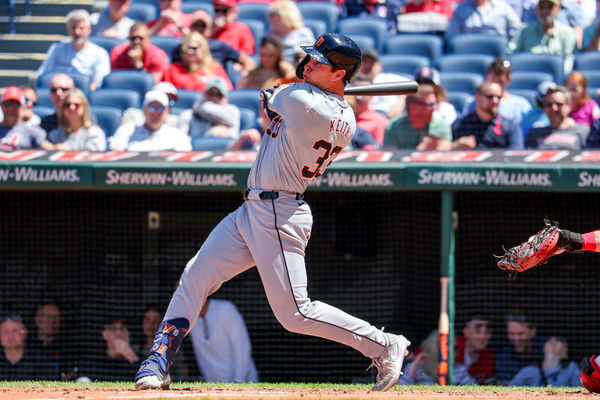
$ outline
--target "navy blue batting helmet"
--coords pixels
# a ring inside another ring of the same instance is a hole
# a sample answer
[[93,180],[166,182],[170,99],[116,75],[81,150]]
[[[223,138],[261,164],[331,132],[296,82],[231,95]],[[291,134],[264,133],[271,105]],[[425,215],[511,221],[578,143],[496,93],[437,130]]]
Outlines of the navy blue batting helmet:
[[320,36],[312,46],[300,46],[308,55],[301,61],[296,70],[296,74],[299,79],[303,79],[304,68],[311,58],[320,63],[329,65],[335,68],[345,70],[346,74],[345,78],[346,82],[350,82],[359,71],[362,59],[362,55],[360,50],[356,43],[346,36],[336,33],[325,33]]

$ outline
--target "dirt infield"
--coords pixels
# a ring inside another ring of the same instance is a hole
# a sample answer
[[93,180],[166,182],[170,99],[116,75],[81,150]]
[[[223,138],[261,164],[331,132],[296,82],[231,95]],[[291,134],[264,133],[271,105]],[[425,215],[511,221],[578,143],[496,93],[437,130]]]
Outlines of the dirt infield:
[[504,390],[482,390],[454,388],[417,389],[405,387],[397,387],[385,393],[375,393],[366,389],[362,389],[280,388],[231,388],[199,387],[181,388],[165,391],[161,390],[137,391],[131,387],[117,388],[81,387],[0,387],[0,400],[69,400],[74,399],[91,400],[122,399],[120,400],[145,399],[281,399],[307,400],[314,399],[332,399],[336,400],[349,399],[396,399],[401,400],[410,399],[419,400],[442,399],[479,399],[483,400],[512,399],[531,399],[536,400],[543,399],[564,400],[573,399],[600,399],[600,395],[589,394],[585,389],[559,390],[524,390],[520,391]]

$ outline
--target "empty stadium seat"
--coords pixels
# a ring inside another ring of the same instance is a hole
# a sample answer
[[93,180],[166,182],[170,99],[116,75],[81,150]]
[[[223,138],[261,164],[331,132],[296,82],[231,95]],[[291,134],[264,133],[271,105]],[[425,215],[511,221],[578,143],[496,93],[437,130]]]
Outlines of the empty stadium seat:
[[477,33],[466,33],[453,36],[447,41],[447,53],[452,54],[486,54],[494,57],[495,58],[502,56],[505,52],[507,42],[504,37]]
[[429,60],[427,57],[415,55],[391,54],[384,54],[379,57],[379,62],[382,64],[383,72],[389,73],[402,74],[410,76],[414,76],[416,70],[429,65]]
[[536,72],[541,71],[551,73],[554,77],[553,81],[558,83],[563,81],[563,64],[564,62],[563,57],[557,55],[549,54],[517,53],[516,53],[509,56],[508,58],[511,63],[511,68],[512,72],[523,71],[531,71]]
[[254,37],[255,41],[255,52],[258,53],[260,47],[260,43],[265,33],[267,25],[264,23],[256,19],[246,18],[238,18],[236,21],[244,23],[249,27]]
[[600,70],[596,69],[597,70],[585,70],[581,71],[584,75],[585,76],[587,81],[588,91],[592,97],[596,98],[596,89],[600,87]]
[[305,26],[306,26],[311,29],[315,37],[316,38],[320,36],[322,34],[328,32],[326,23],[324,21],[316,19],[309,18],[305,18],[304,21]]
[[237,89],[229,92],[229,102],[239,107],[245,107],[257,112],[261,101],[259,93],[261,91],[257,89]]
[[260,21],[266,26],[269,24],[268,15],[268,11],[269,5],[264,3],[240,3],[237,5],[238,13],[238,19],[252,19]]
[[[87,95],[89,91],[89,86],[90,80],[87,76],[73,72],[69,72],[71,73],[67,73],[73,80],[76,87],[84,91]],[[47,72],[39,76],[36,83],[36,88],[49,88],[52,77],[59,72]]]
[[108,74],[103,81],[102,88],[109,88],[130,89],[136,91],[142,99],[145,94],[155,83],[154,77],[151,73],[134,70],[117,70]]
[[202,99],[202,95],[200,92],[192,90],[178,89],[177,93],[178,99],[174,106],[183,109],[190,109],[194,103],[198,100]]
[[111,50],[118,45],[119,45],[124,42],[116,38],[104,36],[95,35],[91,35],[90,37],[89,35],[89,40],[93,43],[101,47],[107,51],[110,55]]
[[475,93],[477,86],[483,82],[483,77],[479,74],[464,72],[440,72],[440,82],[447,92],[463,92],[471,95]]
[[132,2],[131,6],[129,10],[125,15],[135,21],[149,22],[157,18],[159,13],[159,9],[156,3],[152,4],[146,3],[141,3],[136,1]]
[[38,97],[38,105],[43,106],[51,107],[52,108],[54,107],[50,97],[50,89],[48,88],[36,88],[36,93]]
[[535,98],[536,90],[530,89],[520,88],[516,88],[514,89],[510,89],[511,94],[520,96],[528,100],[532,107],[535,106]]
[[448,91],[447,94],[448,100],[454,107],[457,113],[457,116],[461,114],[467,104],[473,100],[473,95],[467,93],[462,91]]
[[320,1],[318,2],[305,1],[303,2],[298,2],[297,5],[305,21],[308,19],[317,19],[326,23],[326,32],[334,32],[337,24],[339,12],[339,8],[334,4],[327,2]]
[[385,54],[404,54],[425,56],[429,59],[431,64],[442,55],[443,41],[440,36],[432,34],[397,34],[388,38],[385,44]]
[[368,49],[375,49],[376,45],[375,41],[371,36],[362,34],[348,34],[347,36],[351,38],[361,50],[362,51],[364,51]]
[[198,10],[202,10],[206,11],[209,15],[214,16],[214,9],[213,4],[202,1],[192,0],[194,1],[190,1],[182,2],[181,7],[180,6],[182,12],[191,14]]
[[107,137],[112,136],[119,126],[121,122],[122,115],[122,111],[118,108],[112,106],[92,105],[90,109],[91,114],[95,116],[97,121],[98,126],[102,129]]
[[529,71],[525,72],[521,71],[511,72],[511,80],[508,86],[509,90],[519,89],[536,90],[539,84],[544,81],[553,81],[554,79],[553,75],[549,73],[543,72],[539,72]]
[[597,70],[600,65],[600,51],[587,51],[576,54],[574,64],[574,70],[582,71],[589,70]]
[[483,77],[486,73],[489,66],[495,59],[493,56],[481,54],[447,54],[441,56],[437,61],[439,72],[466,72],[478,74]]
[[243,107],[238,107],[240,110],[240,132],[246,129],[257,128],[257,111],[254,112],[247,108]]
[[55,110],[53,106],[49,106],[43,105],[38,104],[38,105],[34,107],[34,114],[38,115],[41,118],[46,117],[44,116],[50,115],[55,113]]
[[181,38],[161,36],[151,36],[151,43],[165,51],[170,60],[173,50],[181,44]]
[[111,88],[101,88],[91,93],[89,97],[90,106],[110,106],[115,107],[123,111],[130,107],[141,108],[141,98],[137,91],[131,89]]
[[386,22],[382,19],[363,17],[365,18],[357,17],[349,17],[338,21],[338,32],[345,35],[352,37],[353,34],[358,34],[370,36],[375,41],[375,48],[378,52],[382,53],[384,49],[384,44],[388,34],[388,27]]

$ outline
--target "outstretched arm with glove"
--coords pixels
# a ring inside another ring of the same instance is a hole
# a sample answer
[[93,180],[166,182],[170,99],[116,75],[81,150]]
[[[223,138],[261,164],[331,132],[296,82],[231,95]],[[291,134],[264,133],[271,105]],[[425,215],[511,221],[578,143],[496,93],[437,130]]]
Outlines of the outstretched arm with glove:
[[529,238],[529,240],[506,251],[504,255],[495,257],[499,257],[498,266],[500,269],[509,271],[509,278],[514,278],[518,272],[522,272],[545,262],[554,255],[564,252],[574,252],[589,251],[600,252],[600,230],[581,234],[563,229],[560,229],[557,222],[551,222],[546,219],[544,228]]

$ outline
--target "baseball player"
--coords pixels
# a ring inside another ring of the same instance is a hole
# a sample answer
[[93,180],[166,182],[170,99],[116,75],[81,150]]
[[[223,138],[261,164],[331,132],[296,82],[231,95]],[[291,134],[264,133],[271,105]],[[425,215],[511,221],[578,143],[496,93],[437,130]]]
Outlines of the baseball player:
[[312,219],[310,207],[303,199],[303,193],[312,180],[319,177],[351,140],[356,128],[354,114],[343,96],[345,86],[358,72],[361,62],[361,51],[352,40],[340,34],[327,33],[320,36],[312,46],[301,46],[307,55],[298,65],[296,75],[305,81],[263,91],[263,104],[271,121],[265,132],[255,161],[250,171],[244,196],[245,202],[215,227],[198,252],[187,264],[157,333],[149,356],[142,364],[135,378],[137,389],[168,387],[170,381],[169,370],[173,359],[184,337],[193,326],[206,299],[227,281],[256,264],[272,311],[283,327],[292,332],[320,337],[348,345],[371,359],[378,372],[373,391],[386,391],[397,382],[410,343],[404,336],[387,333],[330,305],[308,298],[304,253],[311,233]]

